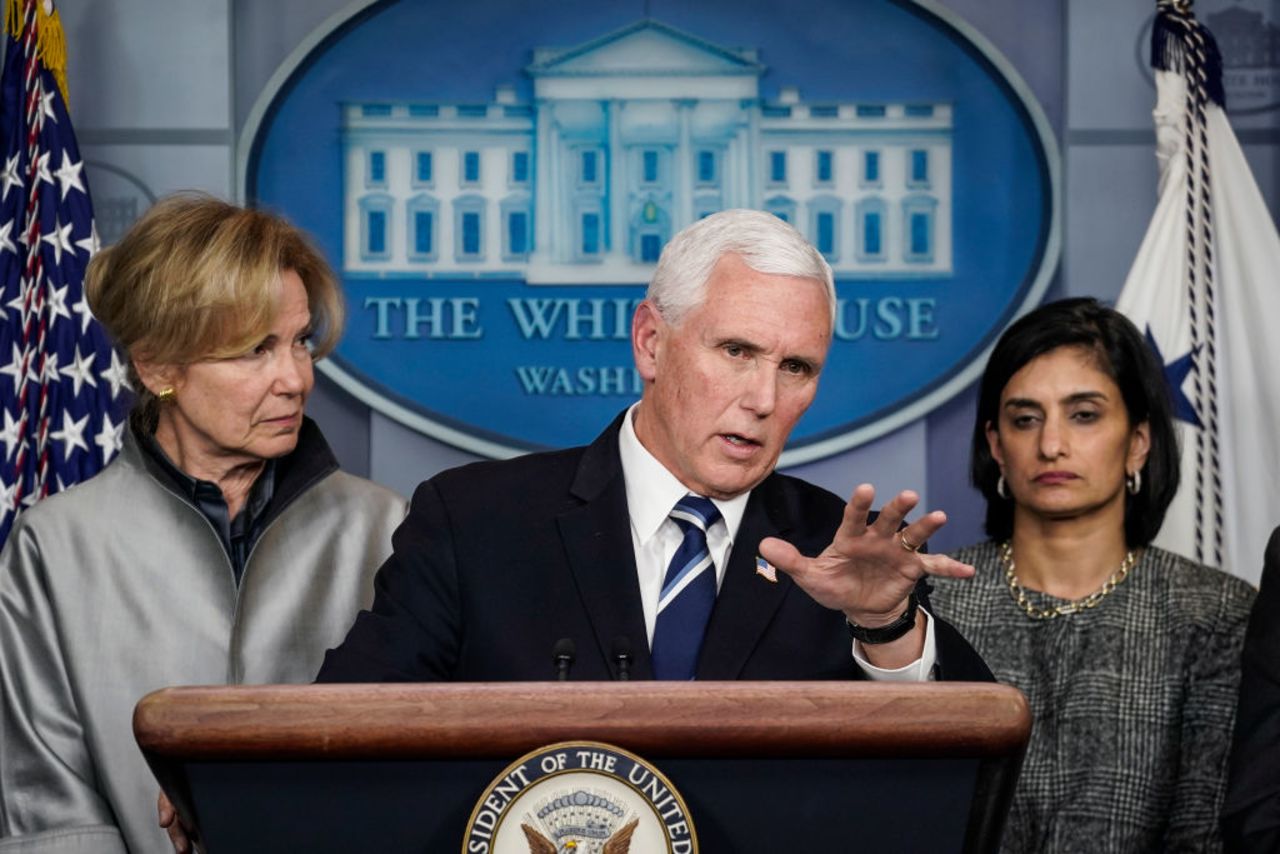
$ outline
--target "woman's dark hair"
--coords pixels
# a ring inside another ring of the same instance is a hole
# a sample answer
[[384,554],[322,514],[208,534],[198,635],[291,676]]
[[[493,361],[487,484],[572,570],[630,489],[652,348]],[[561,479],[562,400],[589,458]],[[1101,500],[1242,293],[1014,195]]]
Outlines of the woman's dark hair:
[[1001,395],[1010,378],[1033,359],[1062,347],[1083,347],[1095,353],[1099,369],[1109,375],[1118,386],[1131,424],[1149,423],[1150,449],[1142,474],[1141,488],[1136,495],[1126,492],[1125,535],[1129,549],[1148,545],[1155,537],[1178,486],[1180,471],[1178,444],[1172,417],[1170,396],[1162,365],[1137,329],[1125,316],[1091,298],[1072,298],[1049,303],[1025,315],[1006,329],[994,348],[983,373],[972,439],[970,475],[974,485],[987,498],[986,531],[990,537],[1003,541],[1013,534],[1013,502],[996,493],[1000,469],[991,454],[986,434],[987,423],[998,424]]

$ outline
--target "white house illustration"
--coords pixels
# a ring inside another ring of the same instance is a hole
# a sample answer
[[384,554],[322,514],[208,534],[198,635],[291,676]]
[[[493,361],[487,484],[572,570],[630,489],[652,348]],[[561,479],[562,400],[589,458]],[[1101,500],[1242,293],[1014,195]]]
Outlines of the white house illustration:
[[952,266],[951,146],[952,110],[950,103],[802,102],[795,88],[783,88],[776,102],[762,101],[759,82],[765,70],[754,50],[721,47],[653,20],[645,20],[576,47],[536,49],[526,72],[533,79],[533,103],[520,103],[512,86],[500,86],[492,104],[367,102],[343,105],[344,175],[344,273],[353,278],[523,279],[531,283],[646,283],[663,245],[676,231],[711,212],[733,207],[765,209],[794,224],[823,252],[839,277],[948,276]]

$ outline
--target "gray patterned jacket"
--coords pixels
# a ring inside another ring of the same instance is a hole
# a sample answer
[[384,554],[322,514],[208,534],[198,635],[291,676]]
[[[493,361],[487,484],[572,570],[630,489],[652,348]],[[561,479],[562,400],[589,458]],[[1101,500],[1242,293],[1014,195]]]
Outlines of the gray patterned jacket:
[[[988,542],[955,552],[952,556],[977,567],[973,580],[937,579],[932,600],[934,613],[954,624],[981,654],[998,679],[1025,692],[1033,713],[1033,732],[1001,849],[1010,852],[1199,852],[1221,850],[1218,824],[1240,672],[1240,652],[1254,590],[1246,582],[1157,548],[1148,548],[1126,580],[1094,609],[1046,621],[1033,621],[1014,601],[1005,582],[997,543]],[[1031,603],[1043,608],[1063,601],[1029,590]]]

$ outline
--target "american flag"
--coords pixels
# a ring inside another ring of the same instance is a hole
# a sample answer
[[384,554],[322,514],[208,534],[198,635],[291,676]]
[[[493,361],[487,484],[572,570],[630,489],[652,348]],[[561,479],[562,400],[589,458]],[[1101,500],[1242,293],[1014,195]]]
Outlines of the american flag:
[[18,513],[44,497],[98,472],[121,448],[129,392],[124,365],[90,311],[82,289],[86,265],[99,246],[84,169],[66,107],[63,34],[52,0],[8,0],[3,77],[0,81],[0,129],[4,134],[0,180],[0,420],[0,544],[6,539]]

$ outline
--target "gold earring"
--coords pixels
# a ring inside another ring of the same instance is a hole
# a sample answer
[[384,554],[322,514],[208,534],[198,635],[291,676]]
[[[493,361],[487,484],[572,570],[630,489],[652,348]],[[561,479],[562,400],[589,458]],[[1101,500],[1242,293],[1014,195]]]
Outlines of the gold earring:
[[176,390],[172,387],[166,387],[157,392],[157,398],[161,404],[171,404],[176,398]]

